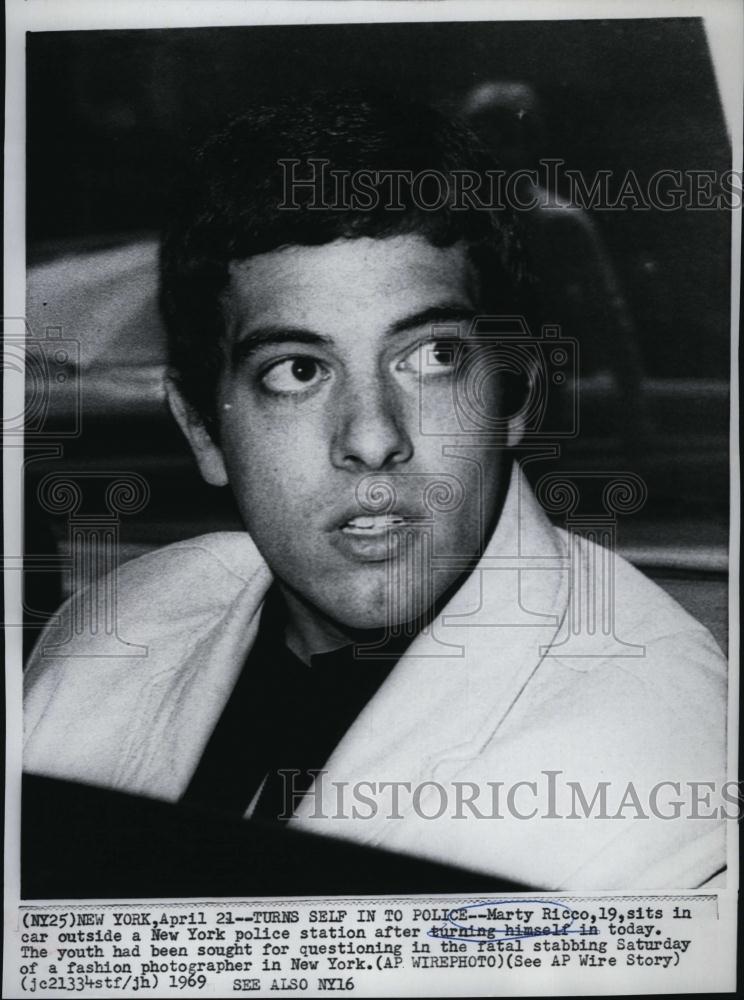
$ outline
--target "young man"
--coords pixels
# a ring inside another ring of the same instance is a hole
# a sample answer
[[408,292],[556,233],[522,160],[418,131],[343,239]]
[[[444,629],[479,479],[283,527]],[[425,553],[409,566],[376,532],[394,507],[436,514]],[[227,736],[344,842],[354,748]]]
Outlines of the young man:
[[544,888],[692,887],[711,879],[724,865],[723,823],[690,819],[690,782],[722,783],[724,772],[724,663],[710,635],[666,595],[618,557],[612,571],[614,628],[588,627],[589,644],[576,654],[577,589],[603,554],[589,543],[572,544],[543,514],[512,454],[527,426],[515,348],[502,350],[502,319],[524,313],[525,276],[513,218],[464,196],[462,178],[486,177],[495,166],[471,134],[430,110],[381,97],[319,95],[304,103],[260,109],[234,122],[202,148],[182,189],[161,250],[161,296],[171,349],[169,401],[207,482],[233,490],[246,532],[202,535],[123,566],[118,575],[119,634],[147,649],[146,655],[118,660],[97,657],[82,636],[64,658],[45,655],[43,636],[27,673],[26,769],[241,815],[287,820],[294,826],[448,862]]

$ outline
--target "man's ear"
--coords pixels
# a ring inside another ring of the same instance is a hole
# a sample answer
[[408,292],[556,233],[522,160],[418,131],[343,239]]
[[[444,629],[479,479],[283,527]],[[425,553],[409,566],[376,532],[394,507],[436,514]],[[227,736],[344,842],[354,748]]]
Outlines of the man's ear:
[[506,448],[515,448],[521,443],[526,429],[525,425],[524,412],[519,412],[509,419],[508,424]]
[[508,416],[506,438],[505,444],[507,448],[516,448],[521,442],[526,431],[527,423],[527,412],[534,389],[534,382],[535,372],[530,369],[526,371],[507,375],[505,384],[504,403]]
[[228,479],[221,450],[214,442],[202,420],[191,405],[184,397],[177,383],[172,377],[168,376],[165,381],[166,394],[172,414],[189,443],[198,465],[202,476],[208,484],[216,486],[226,486]]

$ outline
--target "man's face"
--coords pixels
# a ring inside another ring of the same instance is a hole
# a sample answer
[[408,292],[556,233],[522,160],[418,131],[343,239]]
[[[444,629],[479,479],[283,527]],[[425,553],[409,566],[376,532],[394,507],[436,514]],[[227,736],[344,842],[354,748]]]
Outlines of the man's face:
[[[499,509],[504,477],[502,456],[491,440],[462,433],[455,410],[456,337],[465,337],[478,304],[477,280],[463,244],[438,249],[418,235],[403,235],[384,239],[358,238],[315,247],[287,247],[233,264],[225,306],[227,321],[226,361],[218,387],[220,440],[217,458],[234,492],[245,525],[279,582],[307,607],[344,629],[368,629],[410,621],[428,609],[477,557]],[[495,414],[501,404],[498,378],[485,379],[480,387]]]

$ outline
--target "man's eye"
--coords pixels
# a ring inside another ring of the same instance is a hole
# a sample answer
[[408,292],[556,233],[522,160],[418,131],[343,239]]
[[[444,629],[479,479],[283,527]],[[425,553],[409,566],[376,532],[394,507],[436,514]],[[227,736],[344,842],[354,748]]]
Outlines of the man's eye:
[[270,367],[261,377],[262,386],[272,392],[284,394],[291,393],[301,393],[327,379],[331,375],[321,363],[310,357],[299,356],[281,360]]
[[455,370],[458,347],[458,341],[441,340],[443,341],[427,341],[418,345],[403,361],[400,367],[407,371],[411,371],[422,377],[434,377],[451,374]]

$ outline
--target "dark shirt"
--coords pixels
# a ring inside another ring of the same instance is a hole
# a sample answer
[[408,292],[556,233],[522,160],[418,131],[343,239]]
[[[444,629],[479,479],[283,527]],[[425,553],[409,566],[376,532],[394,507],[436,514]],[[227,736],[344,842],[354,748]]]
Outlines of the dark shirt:
[[[241,817],[267,777],[252,816],[266,820],[287,820],[314,778],[314,771],[321,770],[342,737],[390,672],[405,646],[386,646],[386,656],[379,658],[356,657],[353,645],[312,657],[309,667],[291,652],[284,643],[285,605],[277,588],[271,587],[262,611],[257,637],[234,688],[181,801]],[[290,777],[278,771],[300,771]]]

